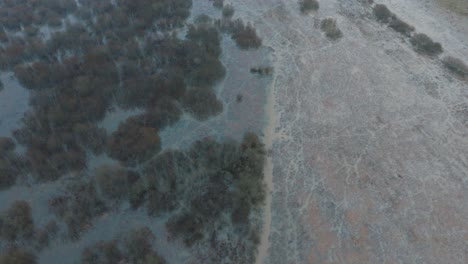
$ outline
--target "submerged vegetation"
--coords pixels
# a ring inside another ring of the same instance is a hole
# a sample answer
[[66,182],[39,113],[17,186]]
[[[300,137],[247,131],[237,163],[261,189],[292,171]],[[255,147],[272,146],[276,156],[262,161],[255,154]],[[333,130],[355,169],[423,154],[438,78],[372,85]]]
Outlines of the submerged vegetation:
[[[215,21],[206,15],[198,16],[191,25],[187,21],[192,5],[192,0],[93,0],[54,0],[40,1],[26,0],[22,1],[5,1],[0,4],[0,19],[5,28],[0,33],[0,68],[5,71],[13,71],[20,84],[31,91],[30,107],[22,119],[22,126],[13,132],[13,138],[0,137],[0,190],[7,189],[19,182],[31,185],[59,181],[60,189],[49,197],[47,204],[51,219],[35,227],[31,206],[25,201],[16,201],[0,217],[1,263],[36,263],[36,255],[58,238],[74,244],[104,215],[125,209],[146,211],[148,216],[164,219],[170,240],[179,240],[195,254],[206,254],[210,264],[228,259],[235,263],[253,262],[261,225],[253,220],[263,204],[265,193],[263,182],[264,147],[256,134],[246,133],[241,142],[225,139],[203,138],[181,149],[162,149],[160,132],[185,116],[202,122],[222,113],[224,108],[215,88],[226,75],[226,69],[220,60],[222,52],[221,40],[228,34],[240,49],[257,49],[263,44],[253,25],[234,17],[234,7],[219,0],[212,1],[223,17]],[[82,251],[81,263],[166,263],[154,250],[155,235],[148,226],[109,241],[99,241]],[[116,107],[127,110],[138,109],[143,111],[120,123],[115,131],[107,131],[97,125]],[[90,160],[102,155],[119,163],[90,165]],[[252,72],[271,75],[271,68],[265,67]],[[231,240],[221,251],[221,246],[227,232]],[[16,152],[17,143],[25,148],[23,155]]]

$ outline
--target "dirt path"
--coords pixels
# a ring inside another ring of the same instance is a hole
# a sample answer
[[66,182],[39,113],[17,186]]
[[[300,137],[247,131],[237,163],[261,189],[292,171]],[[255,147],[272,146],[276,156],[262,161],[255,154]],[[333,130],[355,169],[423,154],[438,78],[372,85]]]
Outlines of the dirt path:
[[264,218],[264,224],[261,238],[260,243],[258,249],[258,253],[256,261],[256,264],[262,264],[265,258],[266,258],[269,246],[269,239],[271,223],[271,205],[273,186],[273,158],[271,154],[273,146],[274,133],[275,125],[275,119],[274,102],[275,104],[274,85],[275,81],[274,78],[269,88],[266,108],[266,112],[268,123],[267,127],[264,130],[264,140],[266,151],[267,149],[268,154],[264,170],[264,179],[266,187],[267,193],[263,218]]

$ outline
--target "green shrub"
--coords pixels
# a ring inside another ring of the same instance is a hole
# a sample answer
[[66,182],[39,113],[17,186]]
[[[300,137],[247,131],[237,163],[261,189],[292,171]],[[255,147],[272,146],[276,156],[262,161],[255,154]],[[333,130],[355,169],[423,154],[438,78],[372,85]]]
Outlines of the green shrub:
[[443,52],[442,46],[440,43],[432,41],[427,35],[423,34],[416,34],[411,37],[410,41],[413,46],[414,50],[419,53],[422,54],[430,56],[435,56]]
[[463,78],[468,78],[468,66],[460,59],[449,56],[447,57],[445,57],[443,61],[445,67],[455,74]]
[[411,34],[415,29],[414,27],[410,25],[396,17],[390,21],[389,26],[389,27],[402,34],[406,36],[410,36]]
[[37,263],[36,258],[37,257],[30,252],[20,248],[16,247],[13,247],[6,250],[0,254],[0,264],[35,264]]
[[319,4],[317,0],[300,0],[299,3],[301,13],[305,14],[309,12],[310,11],[317,11],[319,8]]
[[373,12],[379,22],[388,23],[394,16],[394,15],[385,5],[381,4],[376,4],[373,9]]
[[324,33],[325,32],[326,37],[332,40],[336,40],[342,37],[343,35],[341,31],[337,26],[336,19],[331,18],[327,18],[321,21],[321,29]]

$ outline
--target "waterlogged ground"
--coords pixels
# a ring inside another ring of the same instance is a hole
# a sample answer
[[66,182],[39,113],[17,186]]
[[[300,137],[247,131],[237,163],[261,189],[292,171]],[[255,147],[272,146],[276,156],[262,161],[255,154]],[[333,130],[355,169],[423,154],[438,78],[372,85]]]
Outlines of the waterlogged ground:
[[[261,135],[269,120],[265,111],[271,80],[270,76],[260,76],[250,73],[250,67],[271,66],[269,48],[261,48],[257,50],[240,50],[230,36],[225,34],[221,43],[223,51],[221,61],[226,69],[226,77],[215,86],[216,95],[223,103],[223,112],[205,122],[200,122],[186,114],[177,123],[164,129],[161,133],[162,149],[186,149],[193,141],[209,137],[222,140],[228,138],[241,140],[245,132],[250,131]],[[149,217],[144,207],[136,211],[131,209],[128,203],[124,202],[98,218],[83,232],[79,241],[72,241],[64,237],[55,238],[49,246],[37,254],[38,263],[61,263],[66,264],[79,263],[81,254],[84,248],[100,240],[110,240],[127,231],[139,227],[147,226],[154,232],[156,251],[169,263],[200,263],[179,239],[170,239],[165,227],[167,217]],[[18,179],[17,185],[0,193],[0,211],[5,211],[16,200],[26,200],[31,206],[35,227],[41,227],[54,217],[49,212],[48,203],[49,199],[66,191],[66,185],[74,180],[77,175],[66,175],[53,182],[32,185],[28,176]],[[12,130],[21,128],[21,119],[28,108],[29,91],[22,87],[12,73],[1,73],[0,78],[4,85],[4,89],[0,91],[0,136],[11,136]],[[114,106],[97,125],[109,134],[116,131],[120,123],[130,117],[143,113],[140,109],[127,110]],[[220,11],[213,8],[211,2],[203,0],[195,0],[189,23],[199,14],[207,14],[215,18],[220,18]],[[119,163],[105,154],[96,155],[89,153],[86,168],[90,172],[104,164],[110,165]],[[59,28],[53,29],[45,26],[39,29],[44,39],[48,39],[52,32],[63,30]],[[256,211],[252,218],[254,225],[260,229],[262,212]],[[185,30],[181,30],[178,35],[184,36]],[[198,253],[203,253],[203,248],[197,248]],[[61,229],[64,229],[63,223],[59,223]],[[1,244],[2,250],[5,245]]]
[[11,136],[11,131],[20,127],[20,121],[24,114],[28,108],[28,104],[29,94],[28,90],[21,86],[16,78],[12,72],[4,72],[0,74],[0,80],[3,84],[3,89],[0,89],[0,136]]

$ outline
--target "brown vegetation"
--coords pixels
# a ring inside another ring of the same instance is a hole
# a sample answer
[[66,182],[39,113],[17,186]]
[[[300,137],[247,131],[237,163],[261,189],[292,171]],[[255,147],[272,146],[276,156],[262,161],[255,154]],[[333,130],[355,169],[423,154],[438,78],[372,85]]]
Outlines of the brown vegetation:
[[28,202],[24,201],[15,201],[6,212],[2,216],[0,220],[0,225],[1,237],[11,241],[24,239],[28,239],[32,237],[34,233],[34,225],[31,213],[31,208]]
[[7,249],[0,254],[0,264],[35,264],[37,263],[36,258],[37,257],[30,252],[15,246]]
[[130,118],[123,123],[119,125],[118,130],[110,136],[107,146],[109,156],[118,160],[128,165],[134,165],[150,158],[160,150],[160,139],[155,128],[149,127],[138,123],[134,119]]

